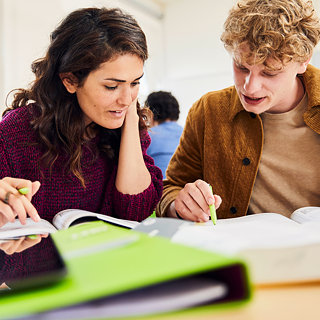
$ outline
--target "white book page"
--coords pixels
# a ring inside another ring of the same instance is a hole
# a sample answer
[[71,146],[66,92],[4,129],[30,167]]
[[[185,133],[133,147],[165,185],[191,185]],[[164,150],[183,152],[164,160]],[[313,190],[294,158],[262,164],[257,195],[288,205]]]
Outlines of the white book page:
[[0,228],[0,239],[3,239],[15,237],[21,237],[21,236],[37,234],[52,233],[56,232],[57,230],[52,224],[47,221],[42,219],[38,222],[34,222],[31,218],[27,218],[26,221],[26,225],[22,225],[19,220],[20,219],[15,219],[15,223],[10,223],[10,222],[6,224]]
[[311,232],[306,228],[290,219],[278,214],[270,213],[259,214],[231,219],[217,219],[217,225],[203,227],[199,226],[180,228],[176,234],[172,238],[172,242],[188,245],[206,250],[220,252],[224,254],[228,254],[233,255],[249,249],[280,248],[306,245],[320,242],[320,232]]
[[58,229],[67,229],[75,220],[86,217],[95,217],[101,220],[112,223],[117,225],[126,227],[131,228],[133,228],[139,224],[139,222],[115,218],[110,216],[100,214],[84,210],[76,209],[66,209],[56,214],[54,218],[53,219],[53,223],[56,227]]
[[254,214],[235,218],[227,219],[218,219],[217,221],[217,225],[225,225],[225,224],[229,225],[233,224],[234,225],[241,223],[241,225],[245,225],[248,223],[266,224],[271,226],[275,224],[294,225],[296,225],[296,223],[290,219],[280,214],[274,213],[260,213],[258,214]]
[[320,223],[320,208],[318,207],[303,207],[305,208],[301,208],[293,212],[291,216],[291,219],[301,224],[307,223],[310,222],[316,222]]

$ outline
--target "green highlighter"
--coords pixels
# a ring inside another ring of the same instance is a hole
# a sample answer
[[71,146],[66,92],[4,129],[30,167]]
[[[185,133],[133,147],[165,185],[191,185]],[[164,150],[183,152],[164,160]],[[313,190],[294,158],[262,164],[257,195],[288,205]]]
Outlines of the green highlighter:
[[27,194],[29,192],[29,188],[25,187],[18,189],[18,192],[23,195]]
[[31,239],[37,239],[37,235],[28,235],[27,237]]
[[[214,225],[216,225],[217,217],[214,203],[213,205],[209,205],[211,217],[211,219]],[[209,187],[210,187],[212,194],[213,192],[212,187],[209,183]]]

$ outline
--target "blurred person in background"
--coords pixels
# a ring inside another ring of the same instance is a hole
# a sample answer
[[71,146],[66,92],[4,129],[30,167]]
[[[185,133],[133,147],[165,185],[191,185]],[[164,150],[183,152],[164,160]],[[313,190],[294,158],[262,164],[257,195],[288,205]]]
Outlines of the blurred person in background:
[[178,145],[183,129],[177,122],[180,112],[178,100],[169,92],[159,91],[158,92],[154,92],[149,95],[146,101],[146,105],[150,108],[154,115],[151,124],[152,128],[150,133],[151,141],[150,147],[148,148],[147,153],[149,155],[154,159],[156,165],[161,169],[164,180],[166,177],[165,173],[169,162]]

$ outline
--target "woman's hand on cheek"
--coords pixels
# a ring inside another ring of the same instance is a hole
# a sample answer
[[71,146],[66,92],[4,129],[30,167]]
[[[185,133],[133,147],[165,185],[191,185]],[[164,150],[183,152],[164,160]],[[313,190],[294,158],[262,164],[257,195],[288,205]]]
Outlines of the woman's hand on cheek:
[[130,105],[128,109],[127,110],[125,117],[124,125],[126,125],[128,123],[138,124],[139,118],[137,111],[137,99],[139,98],[136,98]]

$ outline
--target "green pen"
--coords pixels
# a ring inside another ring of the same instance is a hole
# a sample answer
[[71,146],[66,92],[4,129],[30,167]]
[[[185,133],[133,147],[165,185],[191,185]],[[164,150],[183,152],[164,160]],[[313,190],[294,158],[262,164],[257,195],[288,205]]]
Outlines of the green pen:
[[31,239],[37,239],[37,235],[28,235],[27,237]]
[[28,194],[29,190],[29,188],[25,187],[18,189],[18,192],[23,195],[24,195]]
[[[216,225],[217,217],[214,203],[213,205],[209,205],[211,217],[211,219],[214,225]],[[209,183],[209,186],[211,190],[212,194],[213,194],[212,186]]]

